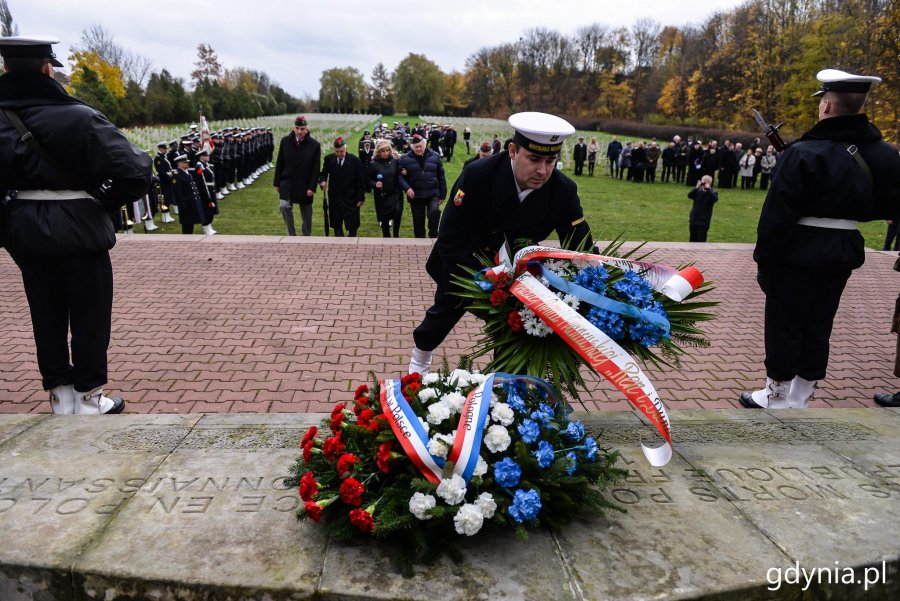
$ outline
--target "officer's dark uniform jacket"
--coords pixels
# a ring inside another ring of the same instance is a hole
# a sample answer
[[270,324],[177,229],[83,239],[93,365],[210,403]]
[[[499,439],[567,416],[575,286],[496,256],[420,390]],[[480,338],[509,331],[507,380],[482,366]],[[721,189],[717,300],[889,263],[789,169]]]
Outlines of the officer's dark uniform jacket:
[[215,172],[208,163],[198,160],[197,165],[193,171],[193,174],[203,208],[203,223],[209,223],[214,215],[219,214],[218,200],[216,200],[215,177]]
[[[760,218],[754,258],[762,271],[791,267],[848,272],[861,266],[865,258],[863,237],[859,231],[798,225],[798,219],[805,216],[863,221],[894,218],[900,203],[900,158],[896,149],[882,140],[881,132],[863,114],[828,118],[820,121],[798,141],[788,146],[778,161]],[[874,185],[846,148],[851,144],[856,146],[872,172]]]
[[201,196],[201,192],[191,171],[179,169],[177,172],[174,190],[176,201],[179,207],[179,220],[182,225],[192,225],[201,224],[206,222],[204,209],[203,208],[204,203]]
[[320,181],[328,183],[328,192],[332,223],[337,222],[354,212],[358,213],[357,203],[365,200],[364,181],[364,173],[361,161],[358,157],[348,152],[345,156],[343,165],[339,167],[337,157],[333,154],[326,155],[320,177]]
[[295,136],[292,132],[281,139],[273,180],[273,185],[279,188],[280,198],[299,204],[311,204],[313,199],[306,194],[308,190],[314,191],[319,177],[321,161],[321,150],[319,142],[308,135],[299,144],[295,144]]
[[[13,200],[8,203],[6,223],[15,226],[5,228],[5,242],[10,251],[43,254],[107,251],[115,244],[114,227],[106,212],[143,196],[150,187],[152,168],[149,155],[129,142],[100,112],[72,97],[52,78],[40,73],[5,73],[0,78],[0,108],[14,109],[42,146],[66,167],[66,173],[61,173],[23,143],[17,130],[4,114],[0,112],[0,190],[69,190],[95,192],[104,183],[106,189],[102,204],[93,198],[57,200]],[[52,241],[52,248],[42,243]]]
[[547,183],[530,193],[520,203],[508,150],[499,154],[480,159],[464,169],[454,186],[441,221],[438,238],[426,264],[427,271],[443,290],[447,291],[452,273],[461,271],[456,266],[463,265],[477,269],[481,267],[476,252],[492,258],[506,240],[527,239],[537,244],[555,231],[567,249],[580,249],[583,240],[587,249],[594,246],[590,231],[584,219],[576,184],[558,170],[554,170]]

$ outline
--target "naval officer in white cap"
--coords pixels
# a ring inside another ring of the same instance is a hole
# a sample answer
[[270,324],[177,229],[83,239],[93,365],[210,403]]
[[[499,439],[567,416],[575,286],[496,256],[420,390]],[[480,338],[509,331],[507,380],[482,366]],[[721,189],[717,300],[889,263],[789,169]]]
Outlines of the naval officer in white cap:
[[415,343],[409,368],[410,372],[427,373],[431,365],[433,350],[440,345],[464,313],[460,298],[451,294],[451,275],[463,273],[460,264],[476,269],[482,267],[475,253],[493,257],[505,242],[523,239],[538,243],[555,231],[569,249],[594,246],[591,233],[583,215],[576,184],[556,169],[563,140],[576,132],[570,123],[553,115],[534,112],[512,114],[508,123],[516,131],[509,147],[499,153],[472,163],[463,170],[452,190],[440,224],[438,237],[426,265],[426,270],[436,283],[435,302],[427,311],[424,319],[414,332]]
[[819,97],[818,122],[798,140],[787,147],[776,168],[760,217],[754,259],[758,265],[758,279],[765,296],[765,363],[767,378],[765,388],[741,395],[740,402],[747,408],[807,408],[819,381],[825,377],[833,322],[843,290],[853,270],[861,266],[865,258],[864,241],[856,222],[896,217],[900,203],[900,158],[895,148],[883,141],[881,133],[863,111],[870,87],[881,79],[827,68],[816,75],[822,86],[813,96]]
[[123,399],[102,394],[107,381],[107,351],[110,339],[113,292],[113,274],[108,250],[115,244],[115,233],[108,212],[142,197],[150,187],[151,163],[147,153],[130,143],[100,112],[72,97],[52,77],[54,66],[61,66],[52,50],[54,38],[17,36],[0,38],[0,50],[6,71],[0,78],[0,196],[10,198],[4,209],[3,243],[20,269],[32,319],[38,365],[44,389],[49,391],[53,413],[108,414],[122,412]]

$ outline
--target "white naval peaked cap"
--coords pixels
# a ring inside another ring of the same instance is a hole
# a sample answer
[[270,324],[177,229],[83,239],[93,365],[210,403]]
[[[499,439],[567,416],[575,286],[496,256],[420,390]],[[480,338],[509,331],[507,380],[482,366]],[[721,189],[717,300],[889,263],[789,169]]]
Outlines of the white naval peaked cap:
[[873,83],[880,83],[882,79],[876,76],[870,76],[854,74],[835,69],[825,69],[818,72],[816,76],[817,80],[823,83],[820,90],[813,94],[813,96],[820,96],[829,91],[835,92],[852,93],[867,93]]
[[52,45],[60,43],[60,39],[50,36],[11,36],[7,37],[0,37],[0,56],[12,58],[49,58],[52,65],[56,67],[63,67],[62,63],[58,61],[55,54],[52,50]]
[[538,112],[522,112],[511,115],[508,120],[509,125],[516,131],[513,140],[517,145],[537,154],[549,155],[558,153],[561,149],[563,140],[567,137],[575,133],[575,128],[565,120],[554,115]]

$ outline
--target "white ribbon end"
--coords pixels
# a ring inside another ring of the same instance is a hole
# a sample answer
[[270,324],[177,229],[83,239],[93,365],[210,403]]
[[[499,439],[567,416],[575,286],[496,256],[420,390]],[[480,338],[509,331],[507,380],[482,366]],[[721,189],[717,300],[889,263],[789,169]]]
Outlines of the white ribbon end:
[[690,282],[679,274],[675,274],[665,283],[661,290],[662,294],[675,301],[680,302],[690,294],[694,290]]
[[641,446],[644,454],[651,466],[656,467],[662,467],[668,464],[672,457],[672,447],[669,443],[665,443],[661,446],[657,448],[648,447],[641,442]]

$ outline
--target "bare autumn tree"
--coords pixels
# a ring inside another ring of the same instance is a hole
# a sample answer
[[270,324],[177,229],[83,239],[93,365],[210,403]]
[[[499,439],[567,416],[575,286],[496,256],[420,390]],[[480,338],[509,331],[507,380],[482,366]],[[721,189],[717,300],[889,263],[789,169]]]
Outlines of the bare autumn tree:
[[194,64],[195,68],[191,73],[191,77],[196,84],[203,80],[213,81],[217,81],[221,79],[223,72],[223,68],[214,49],[209,45],[205,43],[200,43],[197,47],[197,60]]
[[82,31],[80,41],[75,49],[91,53],[96,53],[101,60],[120,69],[126,81],[133,81],[142,86],[152,70],[152,62],[146,57],[136,52],[127,50],[117,43],[111,33],[101,25],[96,24]]

